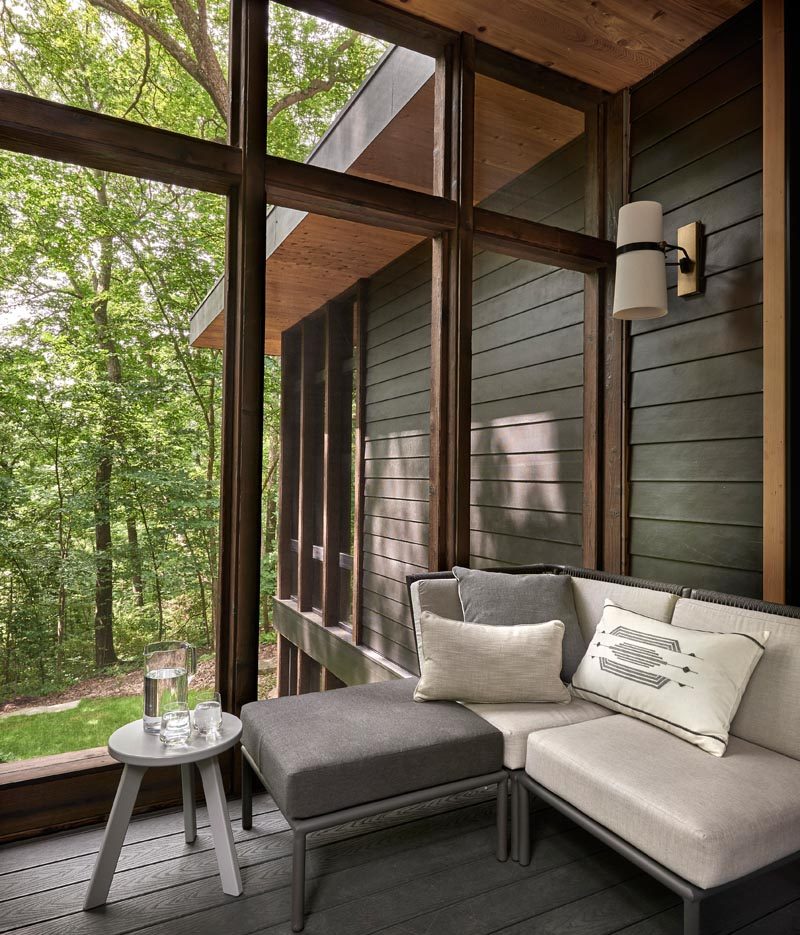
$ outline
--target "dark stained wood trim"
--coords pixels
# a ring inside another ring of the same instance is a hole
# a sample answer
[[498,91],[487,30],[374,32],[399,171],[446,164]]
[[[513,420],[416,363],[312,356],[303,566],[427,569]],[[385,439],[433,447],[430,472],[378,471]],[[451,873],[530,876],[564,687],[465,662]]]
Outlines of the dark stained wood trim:
[[[601,452],[602,422],[600,416],[602,402],[601,357],[601,340],[605,301],[605,287],[606,271],[600,269],[584,274],[583,366],[584,370],[583,397],[583,496],[582,519],[582,560],[585,568],[598,568],[600,560],[601,501]],[[585,234],[595,237],[603,237],[605,225],[605,106],[601,105],[586,111],[585,120],[586,167],[585,182]]]
[[313,692],[319,692],[321,688],[322,667],[318,661],[304,652],[299,651],[297,655],[297,677],[296,694],[300,695]]
[[282,638],[316,660],[346,685],[359,684],[406,676],[411,674],[394,665],[374,652],[352,643],[349,630],[343,627],[323,627],[318,615],[300,613],[295,602],[275,600],[273,614],[274,624]]
[[244,173],[229,206],[227,243],[228,297],[223,358],[224,393],[221,462],[220,573],[219,597],[220,601],[217,676],[225,709],[237,714],[243,704],[257,697],[258,657],[258,624],[260,609],[260,560],[263,409],[263,353],[265,328],[266,208],[264,181],[264,158],[266,147],[266,55],[267,7],[256,0],[243,0],[233,5],[232,17],[241,17],[239,57],[231,57],[231,83],[237,86],[239,123],[230,129],[231,141],[243,149]]
[[365,479],[364,464],[366,437],[365,413],[366,409],[366,332],[369,280],[361,278],[357,285],[353,309],[355,365],[354,374],[356,399],[355,410],[355,462],[353,466],[355,491],[354,527],[352,531],[354,548],[352,576],[353,601],[352,616],[352,638],[354,643],[360,643],[363,614],[363,540]]
[[323,361],[324,377],[324,392],[323,507],[322,606],[325,625],[337,625],[340,621],[340,566],[339,557],[342,545],[342,523],[348,518],[349,497],[345,498],[346,485],[343,470],[343,451],[349,450],[349,425],[352,402],[345,392],[343,362],[350,354],[341,325],[336,320],[336,316],[342,314],[342,308],[332,302],[327,304],[324,317],[325,332]]
[[5,90],[0,90],[0,148],[75,164],[223,194],[239,182],[242,171],[242,152],[235,146],[213,142]]
[[447,199],[385,183],[274,156],[268,156],[266,161],[267,197],[270,204],[323,215],[426,236],[433,236],[456,225],[456,205]]
[[296,694],[297,686],[297,647],[279,631],[278,636],[278,652],[277,689],[279,698]]
[[322,676],[321,691],[327,691],[345,687],[346,687],[346,684],[329,670],[323,667],[322,672]]
[[[629,324],[612,319],[613,295],[613,275],[606,277],[605,313],[603,325],[603,502],[602,520],[603,538],[601,567],[608,572],[625,573],[628,565],[627,531],[628,423],[627,405]],[[606,234],[615,237],[619,207],[628,201],[629,94],[623,90],[608,102],[606,115],[605,188]]]
[[298,569],[297,596],[299,607],[303,612],[312,608],[313,573],[313,548],[315,497],[313,488],[314,466],[314,434],[319,415],[314,404],[315,395],[314,391],[318,366],[319,320],[306,318],[301,324],[300,403],[299,433],[298,536]]
[[458,43],[437,60],[436,87],[435,191],[451,194],[458,206],[458,224],[456,230],[435,242],[433,251],[430,450],[429,566],[433,569],[469,562],[469,524],[471,392],[471,331],[472,301],[475,54],[473,37],[463,33]]
[[[452,234],[446,231],[432,241],[430,406],[429,459],[429,547],[428,568],[432,570],[448,567],[446,509],[447,471],[447,440],[445,431],[448,415],[447,367],[449,340],[451,265],[453,259]],[[454,143],[453,76],[455,44],[450,44],[436,60],[434,100],[434,193],[443,197],[452,198],[456,195],[452,151]]]
[[453,42],[457,36],[455,32],[407,12],[395,9],[374,0],[282,0],[283,4],[303,12],[412,50],[434,57],[438,55],[447,44]]
[[292,572],[292,522],[297,510],[297,483],[299,463],[299,411],[298,386],[300,366],[300,341],[298,329],[282,332],[281,341],[281,392],[279,501],[281,505],[278,520],[278,567],[277,596],[282,599],[290,598],[296,586]]
[[763,0],[762,12],[763,40],[763,567],[763,596],[765,600],[781,603],[786,599],[787,575],[787,476],[788,430],[787,359],[788,332],[787,309],[787,251],[786,60],[784,0]]
[[517,87],[525,91],[579,110],[591,110],[610,96],[608,92],[550,68],[478,40],[475,44],[476,53],[475,64],[478,73]]
[[475,241],[485,248],[520,258],[553,265],[582,272],[588,272],[613,266],[615,259],[615,245],[604,239],[577,232],[565,230],[522,218],[518,218],[481,208],[474,208]]

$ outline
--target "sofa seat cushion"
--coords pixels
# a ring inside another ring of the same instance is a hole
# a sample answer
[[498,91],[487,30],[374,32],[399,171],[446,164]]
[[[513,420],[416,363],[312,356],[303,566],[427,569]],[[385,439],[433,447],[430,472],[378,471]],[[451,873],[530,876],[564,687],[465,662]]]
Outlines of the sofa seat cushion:
[[469,709],[487,721],[502,733],[504,748],[504,766],[509,769],[521,769],[525,766],[528,736],[533,732],[555,728],[601,717],[615,716],[609,709],[579,698],[574,698],[568,703],[465,704]]
[[289,819],[306,818],[432,786],[497,771],[502,768],[503,736],[491,724],[455,702],[414,703],[413,696],[417,679],[408,678],[251,703],[242,707],[243,745],[254,760],[282,812]]
[[732,736],[726,755],[718,759],[655,727],[621,714],[529,735],[526,771],[533,779],[680,876],[705,889],[723,884],[800,850],[800,762]]

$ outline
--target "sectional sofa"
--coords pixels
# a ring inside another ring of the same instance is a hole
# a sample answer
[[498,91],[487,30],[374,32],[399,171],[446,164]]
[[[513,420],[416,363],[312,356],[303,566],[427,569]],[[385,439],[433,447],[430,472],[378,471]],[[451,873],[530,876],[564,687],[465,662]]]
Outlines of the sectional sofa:
[[[505,859],[507,782],[511,795],[511,856],[526,865],[531,859],[530,795],[541,798],[673,890],[684,901],[684,935],[700,935],[702,901],[739,881],[800,857],[800,609],[559,565],[498,569],[496,573],[569,575],[582,637],[589,645],[608,599],[623,608],[675,626],[715,632],[771,633],[738,709],[726,754],[718,758],[655,726],[576,696],[567,704],[469,704],[413,701],[413,679],[254,703],[243,708],[243,824],[249,826],[253,776],[270,790],[295,831],[294,929],[303,927],[305,841],[307,832],[443,794],[493,783],[498,787],[498,859]],[[415,628],[425,610],[448,619],[463,620],[457,581],[449,571],[408,578]]]

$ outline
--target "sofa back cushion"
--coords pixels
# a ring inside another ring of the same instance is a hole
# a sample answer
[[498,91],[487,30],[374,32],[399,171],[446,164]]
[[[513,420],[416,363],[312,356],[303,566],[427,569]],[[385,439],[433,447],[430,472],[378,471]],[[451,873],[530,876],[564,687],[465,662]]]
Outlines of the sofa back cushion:
[[462,608],[459,597],[458,583],[455,577],[448,576],[440,578],[425,578],[414,581],[410,587],[412,613],[418,657],[421,644],[420,621],[423,612],[428,612],[443,618],[453,620],[463,620]]
[[800,760],[800,621],[779,615],[690,599],[681,598],[676,605],[672,621],[677,626],[715,632],[739,632],[754,636],[768,629],[770,634],[763,657],[754,671],[731,726],[732,735]]
[[625,609],[662,622],[670,622],[678,599],[677,595],[668,592],[582,577],[572,577],[571,580],[578,619],[585,643],[589,643],[603,614],[606,599]]
[[553,620],[560,620],[564,625],[562,676],[568,682],[583,657],[585,645],[577,618],[572,588],[568,577],[548,573],[514,574],[471,569],[457,566],[452,570],[458,581],[459,595],[463,611],[462,619],[470,623],[492,626],[514,626],[546,623]]

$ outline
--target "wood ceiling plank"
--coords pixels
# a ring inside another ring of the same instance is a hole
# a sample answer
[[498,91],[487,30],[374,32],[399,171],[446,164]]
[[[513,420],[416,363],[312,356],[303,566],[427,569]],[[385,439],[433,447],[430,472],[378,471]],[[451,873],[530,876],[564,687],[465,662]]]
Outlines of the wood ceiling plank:
[[637,82],[749,4],[749,0],[576,0],[507,0],[489,5],[483,0],[449,0],[379,0],[385,6],[403,10],[455,31],[469,32],[481,40],[595,86],[614,92]]

